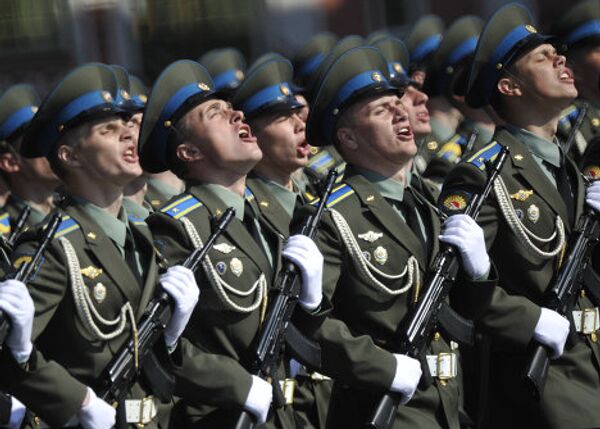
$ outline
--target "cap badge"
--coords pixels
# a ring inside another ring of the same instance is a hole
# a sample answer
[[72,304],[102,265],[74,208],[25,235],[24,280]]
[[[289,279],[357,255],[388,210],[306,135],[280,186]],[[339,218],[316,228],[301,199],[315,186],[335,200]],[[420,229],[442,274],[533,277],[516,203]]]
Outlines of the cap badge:
[[244,72],[238,69],[238,70],[235,71],[235,77],[239,80],[245,79],[244,78]]
[[101,95],[103,99],[107,102],[112,102],[113,100],[113,98],[111,94],[107,91],[102,91]]
[[528,32],[533,33],[537,33],[537,32],[536,28],[531,25],[526,25],[525,28]]
[[290,94],[290,90],[289,89],[286,85],[282,84],[280,86],[280,90],[283,95],[288,96]]
[[141,102],[145,104],[147,101],[147,96],[143,94],[139,94],[141,95],[138,95],[138,99],[139,98]]
[[206,91],[210,90],[209,86],[205,83],[203,82],[199,82],[198,84],[198,88],[204,91]]
[[130,98],[130,96],[127,91],[123,90],[121,90],[120,93],[121,93],[121,97],[125,100],[129,100]]
[[373,81],[377,82],[381,82],[383,78],[381,74],[378,72],[373,72],[371,76]]

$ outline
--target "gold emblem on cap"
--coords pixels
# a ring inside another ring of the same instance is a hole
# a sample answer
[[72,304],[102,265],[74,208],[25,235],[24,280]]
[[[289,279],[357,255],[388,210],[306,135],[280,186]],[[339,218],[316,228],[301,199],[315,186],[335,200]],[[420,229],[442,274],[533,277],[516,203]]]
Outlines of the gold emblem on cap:
[[515,193],[510,195],[511,198],[522,202],[526,201],[534,192],[531,190],[520,189]]
[[280,90],[283,95],[288,96],[290,94],[290,90],[289,89],[286,85],[282,84],[280,86]]
[[139,94],[141,95],[138,95],[138,97],[143,104],[144,102],[144,105],[147,101],[147,96],[143,94]]
[[202,82],[201,82],[199,83],[198,84],[198,88],[204,91],[208,91],[210,89],[208,85],[206,83]]
[[373,72],[371,76],[373,81],[378,82],[379,82],[383,79],[380,73],[378,72]]
[[93,294],[94,298],[98,303],[102,303],[106,298],[107,293],[107,289],[103,284],[99,282],[94,286],[93,290]]
[[392,67],[397,73],[401,73],[402,71],[402,67],[400,63],[395,62]]
[[503,68],[503,64],[501,63],[497,63],[496,65],[496,69],[499,70],[501,70]]
[[163,122],[165,128],[170,128],[172,126],[172,122],[170,120],[166,120],[165,122],[164,120],[164,124]]
[[113,99],[112,95],[107,91],[102,91],[101,95],[103,99],[107,102],[111,102]]
[[229,266],[230,268],[232,273],[237,277],[238,277],[242,274],[244,269],[243,264],[241,260],[235,257],[231,259]]
[[596,127],[600,126],[600,119],[598,118],[593,118],[591,121],[592,125],[595,127]]
[[438,145],[439,146],[437,141],[431,141],[427,143],[427,147],[430,151],[434,151],[438,149]]
[[533,204],[528,207],[527,212],[527,217],[532,223],[536,223],[539,219],[540,215],[540,211],[538,206],[534,204]]
[[91,265],[87,267],[80,270],[81,274],[86,277],[93,280],[102,274],[103,270],[100,268],[95,267]]
[[38,109],[39,110],[38,106],[33,106],[32,105],[31,110],[33,113],[37,113]]
[[383,265],[387,262],[388,258],[388,250],[381,246],[378,246],[373,252],[373,256],[375,260],[379,265]]
[[537,32],[536,28],[531,25],[525,25],[525,28],[528,32],[533,33],[537,33]]
[[62,124],[58,126],[58,131],[61,132],[63,131],[65,127],[64,126],[63,124]]
[[244,78],[244,73],[243,71],[238,69],[238,70],[235,71],[235,77],[239,80],[245,79]]
[[128,100],[130,99],[130,96],[128,92],[124,90],[121,90],[120,92],[123,99]]

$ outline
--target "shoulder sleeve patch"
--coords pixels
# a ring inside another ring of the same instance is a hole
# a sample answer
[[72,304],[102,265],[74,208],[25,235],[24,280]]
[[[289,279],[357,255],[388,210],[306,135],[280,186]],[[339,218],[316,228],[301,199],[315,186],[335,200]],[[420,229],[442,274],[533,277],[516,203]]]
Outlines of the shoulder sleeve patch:
[[335,161],[331,154],[325,150],[324,150],[319,153],[311,158],[307,167],[308,168],[316,172],[320,172],[327,171],[335,165]]
[[54,238],[58,238],[74,231],[80,229],[80,227],[74,219],[69,216],[63,216],[62,221],[57,230],[55,234]]
[[7,212],[6,212],[0,215],[0,234],[3,235],[9,234],[11,232],[10,217],[9,213]]
[[[341,184],[333,189],[331,194],[326,203],[326,207],[330,208],[337,204],[351,195],[355,193],[355,192],[349,185],[345,184]],[[311,206],[315,206],[319,203],[320,199],[318,198],[310,202]]]
[[249,187],[246,187],[244,193],[244,197],[246,201],[250,202],[254,200],[256,198]]
[[203,206],[203,203],[192,195],[188,194],[173,202],[160,209],[160,211],[175,219],[178,219],[183,216]]
[[136,216],[134,215],[128,215],[128,220],[131,224],[138,225],[146,225],[146,223],[144,219]]
[[501,150],[502,146],[496,141],[493,141],[486,146],[472,155],[466,161],[474,165],[481,170],[485,170],[485,162],[488,161],[493,162]]

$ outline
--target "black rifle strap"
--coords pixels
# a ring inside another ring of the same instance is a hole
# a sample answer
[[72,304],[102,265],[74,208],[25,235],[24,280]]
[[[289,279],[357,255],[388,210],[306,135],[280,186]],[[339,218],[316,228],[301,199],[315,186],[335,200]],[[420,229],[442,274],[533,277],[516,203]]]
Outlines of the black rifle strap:
[[291,323],[289,323],[286,330],[285,337],[288,352],[298,361],[312,370],[318,371],[321,367],[321,349],[319,344],[309,339],[304,335]]
[[153,395],[163,402],[169,402],[172,398],[175,386],[175,377],[168,371],[164,367],[159,360],[154,352],[151,352],[142,364],[142,374],[147,385],[151,388]]

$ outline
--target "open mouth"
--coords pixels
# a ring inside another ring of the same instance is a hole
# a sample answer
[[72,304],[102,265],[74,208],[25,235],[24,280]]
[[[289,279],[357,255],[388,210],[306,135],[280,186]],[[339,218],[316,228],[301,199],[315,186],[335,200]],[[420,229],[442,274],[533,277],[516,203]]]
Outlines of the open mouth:
[[238,129],[238,136],[243,142],[250,143],[256,142],[256,139],[252,134],[249,126],[244,124]]
[[124,160],[129,163],[137,163],[139,162],[139,158],[136,151],[135,147],[131,147],[124,152],[123,157]]
[[399,128],[396,132],[396,136],[404,140],[409,140],[413,138],[413,133],[411,128],[409,127],[401,127],[403,128]]
[[574,80],[573,75],[570,69],[566,68],[560,73],[559,78],[559,80],[565,82],[572,83]]
[[417,113],[416,117],[419,121],[424,122],[429,122],[430,118],[428,111],[425,111]]
[[299,156],[303,157],[307,157],[309,155],[310,151],[310,146],[306,140],[305,140],[297,146],[297,151]]

